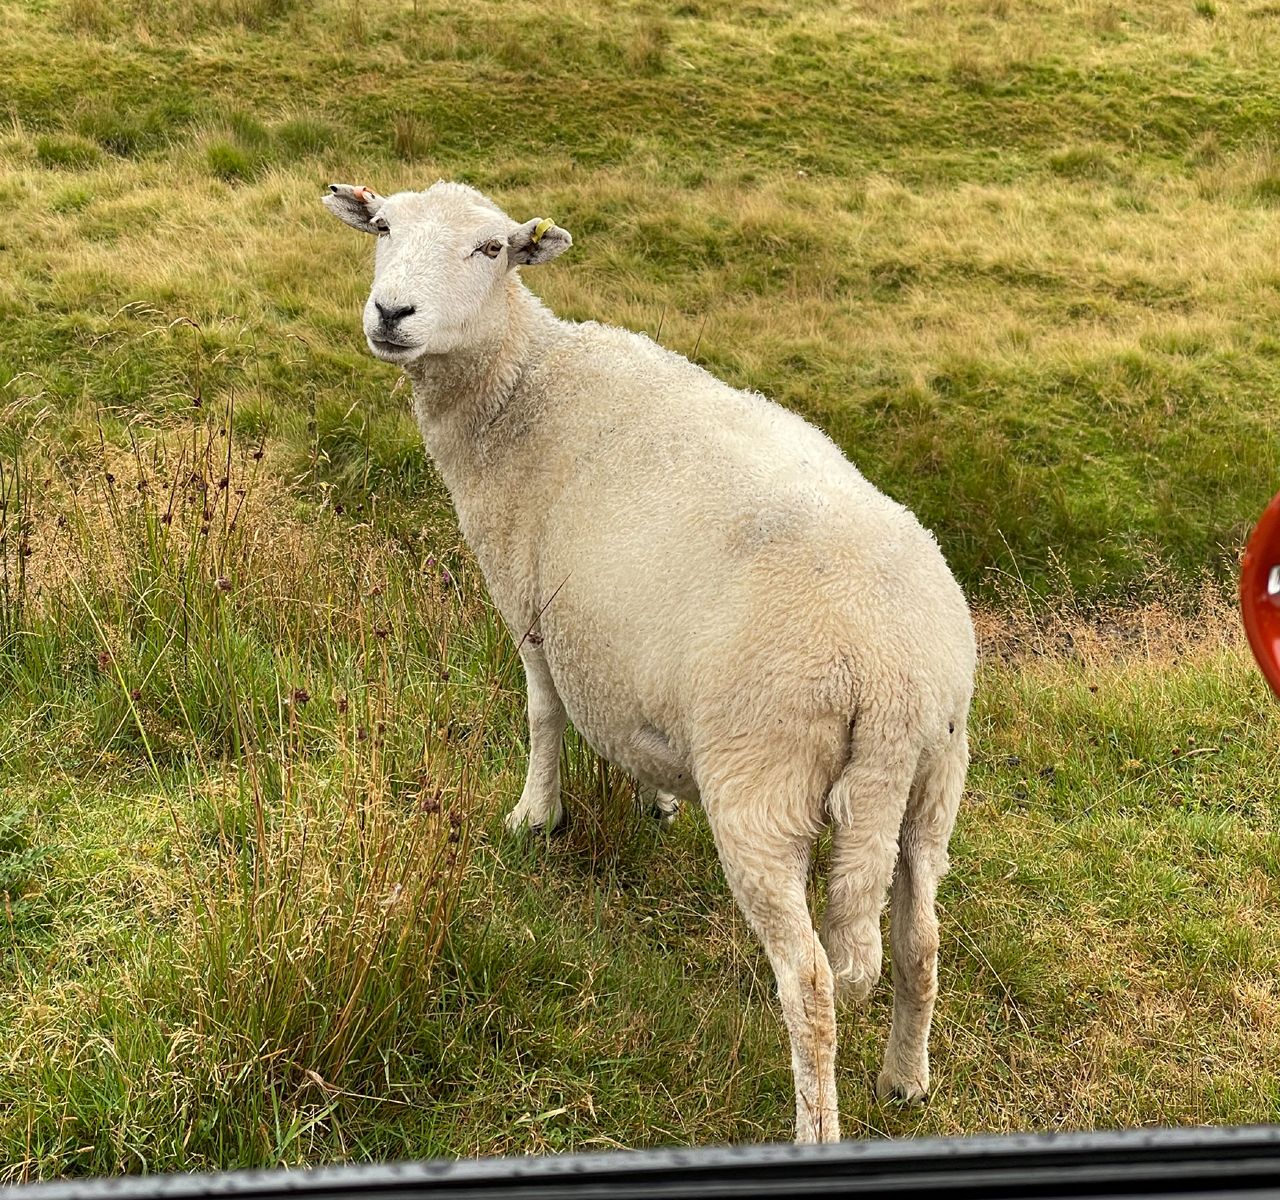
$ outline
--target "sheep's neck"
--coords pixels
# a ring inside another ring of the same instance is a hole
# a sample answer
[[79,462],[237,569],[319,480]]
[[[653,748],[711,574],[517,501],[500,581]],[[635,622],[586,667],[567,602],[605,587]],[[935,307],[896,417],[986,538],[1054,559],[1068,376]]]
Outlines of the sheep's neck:
[[510,279],[505,298],[505,320],[493,336],[454,353],[418,359],[405,368],[413,386],[415,414],[425,444],[456,504],[470,484],[479,479],[488,464],[491,447],[488,435],[508,405],[537,345],[545,343],[557,319],[516,277]]

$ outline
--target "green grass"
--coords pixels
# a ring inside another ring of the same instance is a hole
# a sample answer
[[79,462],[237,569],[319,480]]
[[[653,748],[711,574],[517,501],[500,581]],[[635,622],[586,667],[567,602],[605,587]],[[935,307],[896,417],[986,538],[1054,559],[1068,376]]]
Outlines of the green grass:
[[[273,463],[220,443],[214,414],[200,437],[112,464],[111,476],[69,501],[26,576],[44,599],[5,661],[0,784],[9,807],[0,834],[0,870],[8,900],[0,1122],[7,1177],[776,1138],[789,1133],[791,1083],[767,965],[731,905],[704,822],[688,812],[667,832],[636,816],[630,786],[571,741],[565,761],[569,832],[548,843],[503,837],[498,817],[519,789],[522,714],[518,666],[446,526],[410,544],[289,500]],[[1227,616],[1208,607],[1198,630],[1155,608],[1106,637],[1090,622],[986,619],[971,783],[943,892],[943,995],[934,1043],[938,1090],[923,1111],[877,1106],[868,1091],[888,1020],[888,984],[842,1021],[841,1100],[851,1136],[1275,1119],[1278,1098],[1255,1082],[1275,1051],[1280,932],[1275,923],[1277,718]]]
[[559,5],[317,0],[0,0],[6,119],[0,129],[0,1098],[0,1178],[777,1138],[790,1132],[791,1080],[768,967],[734,910],[696,812],[663,833],[635,815],[632,786],[572,740],[564,763],[570,830],[553,842],[513,843],[499,828],[522,783],[521,674],[390,371],[368,358],[358,329],[370,248],[328,219],[318,200],[331,178],[396,190],[451,176],[487,189],[519,217],[548,212],[575,235],[574,254],[529,280],[563,316],[627,324],[816,420],[876,482],[922,515],[983,612],[985,657],[972,733],[975,764],[945,886],[935,1097],[920,1111],[877,1106],[868,1089],[888,1023],[888,985],[841,1022],[840,1102],[850,1136],[1279,1119],[1277,966],[1276,713],[1223,608],[1243,537],[1280,475],[1276,120],[1280,115],[1273,5],[1073,0],[1033,9],[994,0]]

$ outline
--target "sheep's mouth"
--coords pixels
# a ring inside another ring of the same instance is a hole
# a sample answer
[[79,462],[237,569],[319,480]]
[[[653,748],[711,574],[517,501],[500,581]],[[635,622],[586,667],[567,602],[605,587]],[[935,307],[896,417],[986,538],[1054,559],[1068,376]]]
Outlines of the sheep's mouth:
[[405,343],[392,340],[369,337],[368,342],[374,353],[382,357],[399,359],[411,354],[419,348],[413,343]]

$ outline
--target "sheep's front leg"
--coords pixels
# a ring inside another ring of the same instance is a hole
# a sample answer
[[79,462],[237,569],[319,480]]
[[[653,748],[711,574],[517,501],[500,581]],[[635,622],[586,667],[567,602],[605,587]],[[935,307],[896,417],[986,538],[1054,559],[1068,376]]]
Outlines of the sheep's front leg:
[[542,652],[527,643],[519,648],[527,679],[530,746],[528,772],[520,800],[506,818],[505,824],[510,831],[554,829],[562,820],[563,808],[560,797],[560,752],[567,716]]

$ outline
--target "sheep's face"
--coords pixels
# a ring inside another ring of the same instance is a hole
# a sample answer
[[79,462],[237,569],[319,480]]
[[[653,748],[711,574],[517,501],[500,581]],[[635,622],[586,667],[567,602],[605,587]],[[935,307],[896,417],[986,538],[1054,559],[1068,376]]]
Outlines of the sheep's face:
[[333,183],[323,202],[341,221],[378,237],[373,285],[364,312],[364,330],[370,350],[382,360],[403,365],[428,355],[445,355],[473,346],[482,346],[501,336],[505,313],[506,281],[511,268],[548,261],[572,245],[569,234],[545,218],[518,224],[480,193],[463,185],[440,181],[424,192],[402,192],[385,198],[368,188]]

